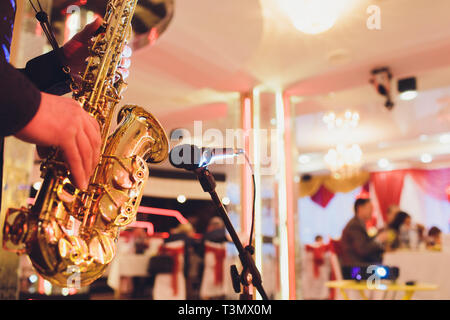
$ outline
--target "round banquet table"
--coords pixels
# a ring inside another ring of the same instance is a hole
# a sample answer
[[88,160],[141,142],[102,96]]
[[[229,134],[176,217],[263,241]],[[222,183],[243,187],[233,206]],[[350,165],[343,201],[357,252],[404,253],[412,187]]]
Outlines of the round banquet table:
[[389,266],[394,266],[399,267],[399,276],[398,283],[404,283],[407,281],[414,281],[417,283],[431,283],[437,285],[439,289],[432,291],[422,291],[414,294],[414,299],[426,300],[435,299],[445,300],[450,299],[450,277],[447,276],[450,269],[450,252],[422,251],[397,251],[384,254],[383,264]]

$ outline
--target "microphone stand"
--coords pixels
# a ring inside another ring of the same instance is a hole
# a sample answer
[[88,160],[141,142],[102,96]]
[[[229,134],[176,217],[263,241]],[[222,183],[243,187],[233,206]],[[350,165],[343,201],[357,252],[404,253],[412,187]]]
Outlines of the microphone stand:
[[[243,267],[243,270],[240,276],[235,265],[231,266],[231,272],[233,280],[233,285],[234,289],[238,294],[240,291],[240,283],[243,287],[243,291],[240,295],[240,300],[251,300],[252,296],[249,289],[249,285],[253,284],[264,300],[269,300],[267,295],[262,285],[262,281],[261,276],[251,256],[253,252],[253,248],[250,245],[244,248],[228,216],[227,212],[215,190],[216,184],[215,179],[206,166],[204,167],[196,168],[193,170],[197,177],[204,191],[209,193],[216,207],[217,211],[220,215],[239,253],[239,258]],[[251,275],[251,281],[249,278]]]

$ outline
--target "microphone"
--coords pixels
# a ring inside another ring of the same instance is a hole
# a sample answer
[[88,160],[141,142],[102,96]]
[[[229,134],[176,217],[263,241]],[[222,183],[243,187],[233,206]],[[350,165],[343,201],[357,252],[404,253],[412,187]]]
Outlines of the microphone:
[[245,152],[243,149],[224,148],[200,148],[194,145],[184,144],[175,147],[170,151],[169,156],[169,160],[173,167],[189,170],[194,170],[198,168],[207,166],[218,160],[230,157],[234,157]]

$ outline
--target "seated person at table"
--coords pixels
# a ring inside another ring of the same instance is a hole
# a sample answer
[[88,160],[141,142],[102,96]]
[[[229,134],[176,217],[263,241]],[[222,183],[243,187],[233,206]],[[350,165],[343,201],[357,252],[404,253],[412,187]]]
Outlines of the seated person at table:
[[132,233],[132,240],[134,244],[136,254],[144,254],[144,253],[147,249],[149,245],[149,241],[148,236],[145,230],[141,228],[135,228]]
[[387,230],[389,226],[395,218],[398,212],[400,212],[400,209],[398,205],[391,205],[387,208],[386,215],[386,220],[381,228],[379,228],[378,232],[385,231]]
[[427,249],[431,250],[435,250],[440,251],[441,249],[441,230],[438,228],[434,226],[429,230],[428,234],[427,245]]
[[386,219],[386,224],[389,225],[395,218],[397,214],[397,213],[401,211],[399,206],[397,205],[390,205],[387,210]]
[[373,264],[378,264],[382,263],[382,255],[384,251],[383,244],[387,236],[386,232],[380,232],[374,237],[369,236],[366,229],[366,222],[370,220],[372,216],[373,206],[370,199],[356,199],[354,206],[355,216],[348,222],[343,231],[341,238],[341,243],[342,253],[340,259],[341,266],[345,267],[358,266],[367,266]]
[[393,250],[401,248],[410,248],[410,239],[411,223],[411,219],[410,215],[403,211],[399,211],[396,215],[392,222],[388,226],[388,233],[387,250]]

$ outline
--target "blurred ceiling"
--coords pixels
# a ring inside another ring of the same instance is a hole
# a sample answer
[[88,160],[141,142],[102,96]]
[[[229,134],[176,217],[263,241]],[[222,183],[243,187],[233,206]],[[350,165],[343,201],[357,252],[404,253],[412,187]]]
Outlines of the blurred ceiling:
[[[239,97],[238,92],[246,92],[259,85],[283,89],[295,98],[297,153],[319,156],[339,141],[347,143],[360,143],[364,153],[385,151],[392,152],[386,145],[395,148],[399,144],[413,144],[417,148],[400,158],[407,159],[411,153],[418,155],[443,133],[450,132],[450,22],[448,16],[450,1],[444,0],[391,0],[350,0],[345,10],[332,29],[320,34],[310,35],[297,31],[276,0],[229,0],[225,1],[205,0],[175,0],[174,16],[166,31],[154,45],[137,50],[133,54],[128,87],[123,102],[143,105],[157,116],[168,131],[180,127],[191,129],[195,120],[203,120],[206,126],[223,130],[234,127],[229,115],[237,112]],[[370,71],[379,66],[390,66],[394,77],[392,87],[396,94],[396,79],[408,76],[417,76],[419,95],[414,101],[402,101],[394,94],[395,108],[390,112],[383,107],[384,101],[368,83]],[[356,109],[361,115],[360,125],[355,131],[330,134],[321,120],[325,111]],[[369,30],[366,25],[368,5],[378,5],[381,10],[381,30]],[[450,148],[448,144],[440,148],[438,159],[449,162]],[[302,171],[324,169],[319,165],[313,168],[302,167]]]

